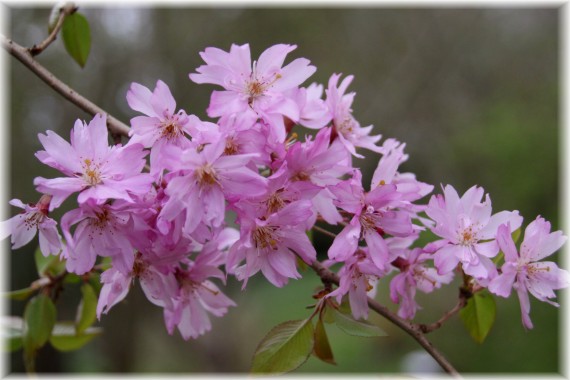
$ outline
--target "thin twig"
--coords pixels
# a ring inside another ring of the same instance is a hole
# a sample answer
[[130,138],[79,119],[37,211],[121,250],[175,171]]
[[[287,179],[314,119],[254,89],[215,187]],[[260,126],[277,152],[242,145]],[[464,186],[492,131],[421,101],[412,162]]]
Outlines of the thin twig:
[[64,4],[59,10],[58,20],[57,20],[56,24],[51,32],[45,40],[29,49],[30,55],[35,56],[39,54],[49,46],[57,37],[57,35],[61,28],[63,24],[65,17],[75,12],[77,8],[74,3],[69,2]]
[[[447,373],[456,378],[460,378],[459,374],[449,361],[434,347],[417,325],[403,319],[389,310],[389,309],[371,298],[368,298],[368,304],[370,308],[390,321],[415,339],[436,361]],[[330,282],[339,285],[340,280],[337,274],[332,272],[322,265],[319,261],[315,260],[311,265],[311,267],[321,278],[325,282]]]
[[0,43],[5,50],[21,62],[48,85],[61,95],[80,108],[91,115],[102,114],[107,115],[107,126],[112,133],[120,134],[127,137],[130,129],[127,125],[112,116],[95,104],[81,95],[57,78],[37,61],[33,57],[28,49],[0,34]]
[[333,238],[334,240],[337,236],[338,235],[325,229],[314,224],[313,229],[321,233]]
[[456,305],[450,310],[446,313],[437,321],[431,324],[419,324],[418,326],[423,333],[429,333],[440,328],[443,324],[445,322],[450,318],[456,314],[464,307],[466,303],[466,299],[460,296],[460,297]]

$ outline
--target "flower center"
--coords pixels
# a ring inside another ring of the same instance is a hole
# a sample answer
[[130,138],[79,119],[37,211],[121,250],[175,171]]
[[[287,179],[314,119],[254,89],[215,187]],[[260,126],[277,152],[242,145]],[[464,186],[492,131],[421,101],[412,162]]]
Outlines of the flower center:
[[267,209],[269,213],[274,213],[278,211],[283,208],[286,204],[286,203],[280,195],[284,189],[280,189],[271,194],[271,195],[267,201],[266,200],[267,205]]
[[248,97],[248,104],[251,106],[255,100],[263,95],[269,87],[271,87],[278,79],[282,78],[282,75],[278,73],[274,73],[273,75],[266,79],[262,78],[261,79],[257,78],[256,67],[256,62],[254,62],[253,67],[252,73],[249,80],[246,84],[245,92]]
[[379,219],[382,216],[370,205],[366,207],[365,212],[360,215],[359,220],[363,228],[363,230],[377,230],[376,224],[378,223]]
[[256,228],[253,233],[252,236],[256,248],[260,248],[264,249],[269,247],[276,250],[279,240],[276,234],[276,228],[268,226],[262,226]]
[[83,180],[91,186],[94,186],[102,182],[102,178],[100,170],[99,165],[94,163],[89,159],[84,159],[83,164],[84,171],[82,176]]
[[224,151],[225,156],[226,155],[234,155],[238,153],[239,151],[239,146],[235,140],[230,137],[226,139],[226,143]]
[[310,175],[303,171],[297,173],[290,179],[293,181],[309,181],[310,179]]
[[354,134],[355,132],[356,127],[354,118],[350,115],[348,115],[339,123],[335,123],[335,125],[337,132],[341,134],[345,137],[348,137]]
[[169,120],[163,124],[161,124],[161,138],[166,138],[164,139],[171,140],[177,138],[181,135],[182,135],[182,129],[175,121]]
[[210,186],[218,182],[215,170],[208,164],[196,169],[196,176],[199,186]]
[[476,232],[470,227],[469,228],[462,230],[459,234],[459,244],[465,246],[470,246],[474,244],[478,241]]
[[30,213],[28,217],[24,220],[24,223],[27,229],[37,228],[39,224],[43,221],[45,215],[42,212],[36,211]]

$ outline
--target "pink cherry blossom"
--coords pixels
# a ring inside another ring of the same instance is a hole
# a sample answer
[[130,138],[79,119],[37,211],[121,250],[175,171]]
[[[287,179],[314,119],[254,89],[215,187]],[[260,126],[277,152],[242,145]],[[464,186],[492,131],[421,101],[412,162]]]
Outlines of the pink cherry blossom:
[[[113,205],[98,205],[93,201],[88,201],[79,208],[67,212],[62,218],[62,230],[67,242],[68,253],[67,262],[67,270],[77,274],[83,274],[92,269],[98,256],[109,257],[113,258],[113,266],[125,274],[132,269],[134,258],[134,250],[128,238],[128,224],[130,217],[130,213],[119,210]],[[70,229],[74,224],[79,224],[72,235]]]
[[436,269],[426,265],[427,261],[432,259],[431,254],[427,254],[420,248],[408,250],[404,250],[405,254],[397,258],[392,264],[400,270],[399,274],[393,277],[390,283],[390,298],[395,303],[400,304],[398,315],[403,318],[408,319],[414,318],[416,311],[421,308],[415,301],[416,288],[425,293],[430,293],[434,290],[441,287],[442,284],[447,284],[451,282],[453,278],[452,272],[443,275],[439,275]]
[[346,77],[339,85],[338,82],[342,74],[333,74],[329,80],[328,86],[326,102],[332,115],[333,126],[335,132],[334,136],[338,137],[347,150],[354,156],[360,158],[364,158],[364,156],[356,152],[356,147],[361,147],[378,153],[382,152],[381,148],[375,145],[381,138],[382,135],[370,136],[373,127],[371,125],[363,128],[353,116],[351,107],[354,99],[355,92],[346,94],[347,88],[354,78],[352,75]]
[[338,235],[329,249],[328,254],[330,259],[338,261],[344,261],[356,251],[360,239],[365,240],[370,251],[370,256],[379,269],[385,269],[389,262],[389,250],[382,235],[386,233],[402,237],[412,234],[414,230],[409,214],[396,209],[400,204],[401,194],[397,192],[396,186],[392,184],[387,184],[377,187],[366,193],[362,188],[360,171],[355,170],[352,180],[342,182],[335,186],[330,188],[336,197],[336,204],[341,208],[354,215],[349,223]]
[[299,109],[296,103],[290,98],[284,95],[286,91],[298,86],[314,73],[317,68],[309,65],[310,61],[300,57],[282,68],[286,55],[296,49],[296,45],[277,44],[267,49],[260,56],[258,61],[251,62],[249,44],[240,46],[232,45],[229,52],[210,47],[200,54],[206,64],[196,68],[198,73],[190,74],[190,79],[196,83],[210,83],[222,86],[226,91],[213,91],[207,114],[211,117],[217,117],[229,114],[237,113],[253,121],[259,116],[277,129],[278,135],[283,142],[285,135],[285,128],[283,122],[283,115],[296,122],[299,118]]
[[522,218],[517,211],[503,211],[491,216],[492,211],[491,202],[488,193],[483,203],[481,201],[485,191],[481,188],[473,185],[460,199],[455,189],[448,184],[444,189],[444,196],[436,195],[432,197],[426,210],[427,215],[436,222],[436,226],[431,229],[435,234],[444,239],[445,243],[435,252],[434,259],[438,273],[442,275],[451,271],[461,262],[464,272],[476,278],[481,282],[492,279],[496,274],[495,264],[490,259],[498,254],[499,248],[495,239],[499,225],[509,222],[514,231],[522,225]]
[[[255,218],[256,211],[242,211],[239,219],[241,226],[241,237],[230,249],[226,266],[228,273],[233,274],[240,280],[246,280],[260,270],[270,283],[278,287],[282,287],[288,282],[288,278],[301,278],[296,268],[297,255],[309,265],[316,259],[316,251],[307,236],[303,227],[306,220],[312,216],[311,203],[305,199],[289,204],[264,220]],[[245,265],[238,265],[245,259]],[[244,281],[243,288],[248,282]]]
[[51,198],[49,195],[43,195],[37,204],[24,204],[18,199],[14,199],[9,202],[12,205],[24,209],[24,211],[7,220],[0,223],[0,241],[11,234],[12,249],[17,249],[29,243],[35,236],[37,232],[39,237],[40,250],[44,256],[57,255],[62,251],[63,247],[61,242],[61,238],[57,230],[57,222],[48,216],[48,210]]
[[340,282],[338,288],[328,294],[328,297],[336,297],[337,302],[340,303],[344,295],[348,294],[352,315],[357,319],[368,319],[368,297],[374,298],[376,291],[376,285],[379,279],[387,273],[379,269],[372,261],[366,249],[360,249],[352,256],[348,258],[344,265],[339,271]]
[[148,191],[152,182],[152,177],[141,172],[145,164],[144,158],[146,154],[141,144],[132,144],[125,146],[108,146],[108,133],[106,125],[106,116],[97,114],[89,124],[77,120],[71,133],[71,144],[52,131],[47,131],[47,135],[39,134],[39,138],[45,150],[37,152],[36,156],[42,163],[57,169],[67,176],[53,179],[47,179],[40,177],[35,178],[34,183],[39,191],[53,196],[50,206],[50,210],[60,206],[63,201],[73,193],[79,192],[78,203],[84,203],[89,199],[95,199],[99,204],[109,199],[118,199],[131,200],[130,194],[143,194]]
[[196,338],[211,329],[211,324],[208,313],[220,317],[227,313],[229,307],[237,305],[221,292],[217,286],[207,278],[214,277],[225,279],[225,275],[218,267],[223,259],[223,254],[219,251],[218,254],[200,254],[194,263],[189,263],[189,268],[185,270],[177,268],[175,275],[179,285],[178,294],[175,298],[173,308],[164,308],[164,316],[168,332],[172,334],[176,326],[184,339]]
[[224,156],[225,141],[221,140],[216,143],[208,145],[199,152],[193,149],[187,149],[178,155],[179,161],[178,165],[173,168],[179,170],[180,175],[171,179],[168,183],[165,192],[170,198],[165,204],[160,215],[167,220],[172,220],[182,212],[186,213],[185,233],[189,234],[195,230],[201,221],[210,226],[219,227],[225,218],[225,199],[259,195],[264,194],[267,184],[267,180],[246,166],[253,155],[238,155]]
[[134,143],[139,142],[148,148],[153,146],[158,141],[176,145],[182,147],[188,146],[189,142],[185,134],[191,134],[190,125],[190,121],[184,110],[176,111],[176,102],[172,95],[168,86],[159,79],[153,92],[147,88],[137,83],[132,83],[126,97],[129,105],[132,109],[141,112],[147,116],[138,116],[130,120],[132,128],[128,134],[131,136],[130,143]]
[[570,286],[570,273],[566,270],[558,268],[556,263],[549,261],[538,261],[551,255],[556,251],[566,242],[567,238],[561,231],[551,232],[551,224],[539,216],[526,227],[524,239],[518,252],[511,235],[511,227],[507,224],[503,224],[498,228],[497,241],[504,255],[505,262],[501,268],[501,273],[491,281],[488,288],[493,293],[503,297],[509,297],[512,288],[516,290],[521,305],[522,323],[525,328],[532,329],[533,325],[529,316],[530,308],[529,292],[539,300],[558,307],[559,305],[549,299],[556,297],[553,291]]

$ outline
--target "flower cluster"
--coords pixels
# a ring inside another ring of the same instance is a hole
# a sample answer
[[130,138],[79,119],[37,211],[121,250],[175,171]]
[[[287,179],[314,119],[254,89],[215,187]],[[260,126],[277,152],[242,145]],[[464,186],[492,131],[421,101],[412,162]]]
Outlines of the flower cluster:
[[[517,211],[492,212],[490,199],[479,186],[471,187],[461,198],[451,185],[443,186],[443,194],[426,199],[434,187],[418,180],[413,173],[399,172],[399,166],[408,159],[402,142],[370,135],[373,126],[361,127],[350,109],[356,93],[346,92],[353,78],[332,74],[327,87],[316,83],[300,87],[317,69],[301,57],[284,66],[287,55],[297,46],[282,44],[271,46],[253,63],[247,45],[232,45],[229,52],[210,47],[200,54],[205,63],[189,76],[194,83],[215,85],[207,112],[214,121],[204,121],[178,107],[167,85],[159,80],[153,90],[133,82],[126,96],[130,108],[142,114],[132,118],[129,143],[109,146],[105,115],[97,115],[89,124],[78,120],[71,132],[70,143],[51,131],[38,135],[44,149],[35,154],[40,161],[62,173],[58,178],[36,178],[34,184],[42,196],[37,205],[25,205],[17,199],[10,203],[25,210],[8,221],[0,236],[12,235],[13,249],[28,243],[38,230],[42,254],[57,255],[66,261],[67,271],[81,275],[93,270],[99,257],[110,257],[111,267],[101,274],[102,287],[97,310],[99,317],[127,296],[130,286],[136,278],[150,302],[164,309],[165,326],[171,334],[176,327],[185,339],[195,338],[211,329],[210,315],[223,316],[235,303],[219,290],[228,275],[233,275],[246,286],[249,278],[259,273],[278,288],[301,276],[297,268],[301,260],[311,266],[318,254],[307,234],[316,224],[340,225],[341,230],[328,250],[327,266],[339,265],[340,285],[325,296],[340,301],[347,296],[355,319],[368,317],[367,296],[373,296],[378,282],[390,280],[390,299],[399,306],[398,315],[411,320],[420,307],[415,300],[416,290],[427,293],[451,282],[457,273],[463,273],[472,284],[506,298],[514,288],[520,298],[524,326],[531,328],[528,292],[544,302],[555,296],[553,290],[569,286],[570,274],[552,262],[536,262],[558,250],[567,238],[559,231],[550,233],[550,224],[539,217],[528,226],[519,252],[510,236],[524,221]],[[362,148],[379,157],[370,187],[363,185],[361,172],[352,162],[363,157]],[[61,234],[49,213],[75,193],[78,207],[64,214],[60,222]],[[419,235],[429,230],[439,238],[424,246],[418,245]],[[497,267],[499,251],[504,252],[504,265]],[[299,138],[303,127],[316,131]],[[239,228],[228,227],[234,221]]]

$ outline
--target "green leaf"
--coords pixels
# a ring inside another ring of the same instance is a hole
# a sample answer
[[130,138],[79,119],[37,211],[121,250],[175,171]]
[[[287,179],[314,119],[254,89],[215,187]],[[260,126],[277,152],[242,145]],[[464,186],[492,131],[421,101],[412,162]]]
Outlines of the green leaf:
[[493,296],[487,291],[483,291],[474,294],[471,298],[469,298],[465,307],[460,312],[460,317],[471,336],[477,343],[482,343],[485,339],[494,324],[496,313],[496,305]]
[[32,346],[36,348],[42,347],[48,340],[56,320],[56,309],[51,299],[46,295],[40,294],[29,301],[24,312],[24,343]]
[[293,370],[297,368],[305,362],[313,350],[314,344],[314,332],[313,326],[310,320],[296,320],[282,323],[273,328],[262,340],[255,351],[251,372],[258,373],[285,373]]
[[100,292],[103,285],[101,282],[100,277],[100,273],[96,272],[92,272],[89,276],[88,280],[90,285],[92,286],[94,290],[97,296]]
[[334,318],[335,311],[333,307],[331,306],[326,305],[321,315],[323,322],[330,324],[335,322],[335,316]]
[[90,51],[91,43],[90,29],[88,21],[82,14],[75,12],[65,18],[62,28],[62,34],[65,47],[70,56],[83,68],[85,65]]
[[82,334],[83,332],[95,322],[96,318],[97,297],[91,285],[84,283],[81,287],[82,299],[78,307],[76,323],[76,330],[78,335]]
[[351,315],[345,314],[337,310],[334,310],[334,318],[337,326],[346,333],[353,336],[370,337],[386,336],[388,334],[379,327],[375,325],[363,321],[355,320]]
[[26,306],[24,313],[23,338],[24,358],[24,364],[27,372],[33,372],[35,369],[35,359],[38,349],[42,347],[48,340],[56,320],[56,309],[50,298],[44,294],[39,294],[30,300]]
[[2,296],[5,297],[15,300],[19,300],[20,301],[25,300],[31,296],[35,291],[35,289],[29,288],[23,288],[25,289],[15,290],[10,292],[4,293],[2,293]]
[[336,365],[330,344],[324,326],[323,322],[320,317],[316,324],[315,333],[315,341],[314,348],[313,352],[316,357],[327,363]]
[[47,275],[56,276],[62,273],[65,269],[65,261],[62,261],[59,256],[50,255],[46,257],[43,255],[39,247],[35,251],[34,255],[36,267],[40,277],[44,277]]
[[63,283],[66,284],[76,284],[80,282],[81,281],[81,277],[76,274],[72,273],[68,273],[63,280]]
[[82,347],[94,338],[102,333],[102,328],[92,327],[87,329],[80,335],[76,334],[74,322],[62,322],[55,325],[49,341],[53,347],[60,351],[69,351],[76,350]]

